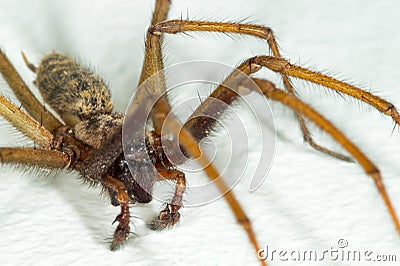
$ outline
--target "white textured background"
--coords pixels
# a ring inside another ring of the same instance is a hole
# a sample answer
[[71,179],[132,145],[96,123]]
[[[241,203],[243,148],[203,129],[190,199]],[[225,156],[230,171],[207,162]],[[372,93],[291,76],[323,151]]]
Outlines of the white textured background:
[[[0,184],[0,265],[37,265],[45,263],[52,265],[169,265],[173,264],[228,265],[256,265],[257,261],[243,231],[236,223],[225,203],[221,200],[201,208],[184,209],[180,224],[172,230],[159,233],[146,231],[138,218],[134,222],[142,235],[120,251],[112,252],[108,250],[106,239],[112,236],[114,227],[110,224],[119,210],[98,197],[98,191],[83,187],[74,174],[61,173],[54,179],[39,178],[43,173],[24,172],[10,167],[1,167]],[[290,113],[277,105],[273,105],[279,135],[274,163],[268,178],[261,188],[252,194],[247,192],[247,180],[236,186],[235,192],[253,222],[260,245],[279,250],[314,249],[321,251],[337,244],[338,239],[347,239],[350,250],[371,250],[377,253],[397,254],[400,260],[400,240],[395,231],[389,216],[372,182],[357,165],[341,162],[315,152],[303,144],[295,122]],[[284,55],[293,62],[323,70],[371,89],[400,106],[400,60],[399,1],[280,1],[250,0],[232,4],[233,1],[180,1],[176,0],[169,18],[185,17],[188,9],[190,18],[233,20],[247,18],[251,21],[271,26],[276,33]],[[34,78],[22,62],[19,51],[24,51],[32,61],[38,62],[41,56],[55,50],[79,57],[91,65],[110,82],[117,111],[123,111],[137,82],[142,62],[144,35],[149,23],[153,2],[133,1],[79,1],[21,1],[1,0],[0,5],[0,44],[29,85]],[[344,100],[332,93],[299,82],[301,95],[328,116],[361,147],[382,170],[384,180],[396,209],[400,214],[400,166],[399,162],[400,136],[397,129],[391,135],[392,121],[374,110],[349,99]],[[168,62],[175,63],[192,59],[208,59],[233,65],[250,56],[269,52],[263,42],[244,37],[234,41],[221,35],[214,38],[212,34],[192,34],[193,38],[175,36],[167,38]],[[7,126],[1,125],[1,145],[13,145],[21,138]],[[145,216],[159,209],[157,203],[152,208],[133,208],[134,213]],[[350,262],[332,262],[327,260],[317,265],[350,265]],[[271,265],[298,265],[293,262],[274,261]],[[336,148],[332,143],[317,134],[317,138]],[[396,263],[371,263],[368,265],[396,265]],[[5,81],[0,81],[1,91],[6,91]]]

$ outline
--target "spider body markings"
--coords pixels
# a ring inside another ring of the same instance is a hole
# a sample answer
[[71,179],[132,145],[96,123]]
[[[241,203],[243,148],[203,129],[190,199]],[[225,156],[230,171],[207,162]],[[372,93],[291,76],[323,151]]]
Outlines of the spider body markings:
[[[124,159],[121,154],[121,148],[116,145],[110,145],[121,143],[118,134],[114,132],[110,134],[102,132],[98,132],[101,136],[100,138],[106,139],[105,143],[109,144],[102,147],[101,142],[94,144],[95,140],[86,140],[92,134],[86,134],[84,130],[80,130],[83,135],[79,137],[77,133],[79,130],[73,130],[80,123],[82,123],[81,128],[83,128],[95,131],[99,128],[112,131],[117,129],[112,126],[108,127],[109,121],[115,121],[117,125],[120,118],[117,114],[110,114],[108,109],[107,111],[101,110],[99,117],[86,119],[85,115],[79,114],[80,110],[73,109],[72,113],[76,112],[77,115],[71,117],[70,113],[65,114],[67,121],[63,122],[71,121],[71,125],[78,121],[72,128],[67,127],[52,133],[54,137],[57,136],[58,141],[51,145],[51,148],[56,151],[60,151],[63,155],[59,154],[58,155],[63,158],[64,166],[79,168],[81,164],[88,158],[87,165],[80,170],[83,176],[87,176],[94,180],[99,176],[103,176],[106,174],[101,170],[86,171],[91,168],[88,162],[91,160],[97,161],[102,160],[109,164],[109,169],[106,171],[116,176],[127,170],[123,165]],[[124,238],[126,231],[129,230],[129,226],[126,222],[126,217],[129,213],[127,209],[122,206],[128,199],[125,197],[130,193],[125,193],[123,188],[119,185],[122,185],[113,179],[106,177],[101,181],[108,185],[107,189],[112,189],[111,198],[114,204],[121,203],[121,215],[116,219],[123,228],[117,228],[116,233],[116,238],[122,241]],[[148,39],[150,40],[149,43],[154,40],[151,46],[152,50],[146,51],[146,55],[151,56],[149,52],[154,52],[156,60],[150,60],[143,65],[148,65],[147,74],[142,74],[144,80],[151,74],[162,68],[162,63],[158,66],[160,59],[159,51],[153,48],[157,46],[157,35],[164,33],[175,33],[179,32],[174,27],[172,32],[168,32],[168,23],[161,23],[156,27],[152,27],[149,33]],[[268,58],[261,58],[255,58],[247,65],[251,66],[247,73],[251,74],[256,69],[266,66],[272,61]],[[254,80],[262,87],[266,88],[264,91],[267,97],[274,97],[273,93],[271,93],[273,86],[264,82],[259,80]],[[286,72],[285,66],[287,62],[278,60],[277,65],[278,65],[277,72],[279,72],[283,75],[290,75]],[[153,141],[157,138],[152,138],[154,132],[148,134],[149,148],[150,152],[157,141]],[[386,108],[382,107],[381,110],[390,115],[394,107]],[[288,97],[281,93],[278,98],[289,100],[296,99]],[[219,25],[221,30],[229,30],[229,25]],[[175,25],[182,22],[177,21],[172,21],[169,23]],[[157,159],[158,157],[153,159],[155,163],[162,163]],[[110,155],[105,155],[104,151],[109,151],[111,148]],[[158,16],[155,20],[163,20],[162,16]],[[76,116],[84,118],[81,122]],[[369,172],[375,177],[376,172]],[[210,28],[205,27],[204,30],[210,30]],[[78,149],[75,148],[80,145],[83,145]],[[184,30],[181,26],[178,30]],[[289,83],[286,82],[286,86],[290,86]],[[207,25],[205,21],[202,26]],[[197,27],[201,24],[203,23],[197,23]],[[298,71],[293,74],[302,73]],[[156,15],[162,13],[155,12]],[[291,107],[295,110],[295,105]],[[154,150],[158,150],[157,145]],[[157,3],[162,3],[162,1],[158,1]],[[80,140],[78,142],[74,140],[74,139]],[[98,150],[98,152],[94,152],[93,150]],[[235,27],[238,25],[230,25]],[[279,58],[279,54],[275,56]],[[63,112],[61,108],[59,112]],[[31,151],[35,153],[39,151]],[[374,170],[373,166],[370,170]],[[165,5],[160,5],[165,8]],[[195,23],[190,23],[196,26]],[[89,99],[89,106],[91,102]],[[379,178],[377,178],[378,182],[379,184]],[[122,183],[127,186],[123,181]],[[72,77],[71,80],[75,80]]]

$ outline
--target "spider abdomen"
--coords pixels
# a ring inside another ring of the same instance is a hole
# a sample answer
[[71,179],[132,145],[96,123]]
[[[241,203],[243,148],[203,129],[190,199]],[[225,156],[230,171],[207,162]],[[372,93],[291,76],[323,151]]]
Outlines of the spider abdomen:
[[105,114],[110,114],[112,111],[112,102],[110,93],[104,81],[99,77],[86,68],[79,65],[72,59],[64,55],[57,53],[53,53],[44,57],[37,68],[36,73],[37,77],[35,83],[46,103],[50,105],[61,117],[65,121],[68,126],[72,127],[81,121],[91,119],[94,115]]

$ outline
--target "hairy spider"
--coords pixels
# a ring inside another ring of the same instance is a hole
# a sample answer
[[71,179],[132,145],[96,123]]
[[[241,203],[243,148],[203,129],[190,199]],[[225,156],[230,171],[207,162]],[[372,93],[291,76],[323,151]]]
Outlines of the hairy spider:
[[[267,238],[266,240],[268,240]],[[267,226],[267,223],[266,224]]]

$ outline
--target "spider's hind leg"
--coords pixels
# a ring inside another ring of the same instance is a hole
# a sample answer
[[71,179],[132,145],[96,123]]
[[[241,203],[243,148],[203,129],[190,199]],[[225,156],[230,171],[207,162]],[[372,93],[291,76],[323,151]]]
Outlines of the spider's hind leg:
[[349,156],[347,156],[329,149],[322,146],[316,143],[313,138],[309,130],[303,117],[297,113],[296,114],[297,120],[298,120],[301,131],[302,131],[303,137],[304,142],[306,142],[313,148],[321,152],[341,160],[348,162],[354,162],[354,160]]
[[372,162],[359,148],[328,120],[312,108],[293,95],[289,93],[276,88],[274,84],[266,80],[262,79],[252,78],[252,83],[247,80],[243,81],[240,85],[245,87],[254,91],[260,91],[265,97],[281,103],[305,117],[323,130],[345,149],[347,150],[363,169],[367,175],[371,177],[386,206],[391,217],[396,230],[400,235],[400,223],[398,217],[384,185],[379,169]]
[[[0,48],[0,72],[4,79],[17,97],[26,111],[34,120],[39,121],[42,126],[50,132],[62,126],[64,124],[58,120],[52,113],[48,111],[45,107],[34,95],[29,88],[22,79],[11,62],[2,50]],[[28,66],[33,72],[34,66],[28,62]],[[13,120],[17,120],[14,117]]]

